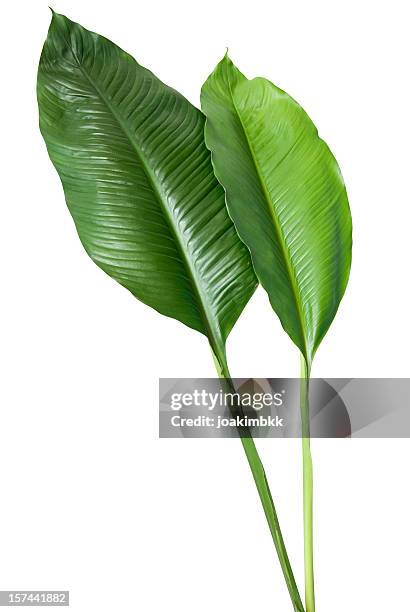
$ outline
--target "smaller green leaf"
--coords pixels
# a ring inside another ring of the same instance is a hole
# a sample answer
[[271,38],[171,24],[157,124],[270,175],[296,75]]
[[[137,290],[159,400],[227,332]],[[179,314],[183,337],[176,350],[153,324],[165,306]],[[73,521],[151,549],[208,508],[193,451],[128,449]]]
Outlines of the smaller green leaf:
[[226,55],[203,86],[201,98],[202,108],[207,118],[205,132],[216,175],[225,189],[228,209],[240,236],[251,252],[255,271],[286,331],[309,363],[333,320],[347,284],[351,260],[351,218],[346,191],[338,165],[326,144],[321,140],[313,123],[298,103],[268,80],[261,78],[249,80],[237,69]]

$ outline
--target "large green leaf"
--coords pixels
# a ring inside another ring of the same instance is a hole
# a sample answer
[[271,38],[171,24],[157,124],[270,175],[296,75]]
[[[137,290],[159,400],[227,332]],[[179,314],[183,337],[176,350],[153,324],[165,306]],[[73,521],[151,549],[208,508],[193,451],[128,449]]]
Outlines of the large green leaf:
[[257,285],[247,249],[239,239],[226,209],[223,190],[214,176],[209,153],[204,142],[204,116],[179,93],[167,86],[125,52],[107,39],[85,29],[61,15],[54,14],[40,61],[38,76],[38,98],[40,113],[40,127],[51,159],[61,178],[67,203],[86,251],[97,265],[129,290],[141,301],[207,335],[215,354],[224,354],[224,341]]
[[333,320],[348,280],[351,258],[351,219],[345,187],[338,165],[326,144],[319,138],[316,128],[305,112],[291,97],[267,80],[260,78],[247,80],[226,55],[203,86],[201,100],[206,118],[206,142],[211,152],[216,175],[225,188],[228,208],[240,236],[250,250],[257,276],[268,293],[273,308],[278,315],[284,328],[310,364],[316,350]]

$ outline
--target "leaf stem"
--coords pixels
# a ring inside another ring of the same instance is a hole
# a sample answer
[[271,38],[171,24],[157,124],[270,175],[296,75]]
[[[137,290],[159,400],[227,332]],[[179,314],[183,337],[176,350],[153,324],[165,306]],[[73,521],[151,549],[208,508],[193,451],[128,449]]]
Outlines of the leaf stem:
[[304,533],[304,558],[305,580],[305,602],[306,612],[315,612],[314,574],[313,553],[313,469],[310,445],[310,420],[309,397],[310,367],[302,355],[301,360],[300,403],[302,431],[303,482],[303,511]]
[[[270,490],[265,471],[254,441],[248,429],[247,435],[240,437],[242,445],[248,461],[260,499],[275,547],[293,606],[294,612],[305,612],[286,549],[272,496]],[[230,375],[226,359],[220,355],[216,356],[213,351],[216,368],[220,378],[225,380],[231,392],[236,392],[233,382]]]

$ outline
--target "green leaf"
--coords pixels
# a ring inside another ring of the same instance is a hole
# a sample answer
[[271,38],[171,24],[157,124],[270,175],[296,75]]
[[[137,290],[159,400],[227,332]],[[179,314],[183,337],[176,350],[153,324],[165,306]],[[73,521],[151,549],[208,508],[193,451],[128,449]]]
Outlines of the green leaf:
[[206,142],[211,152],[216,176],[225,188],[228,209],[241,238],[250,250],[256,274],[269,296],[270,301],[284,328],[310,365],[316,350],[332,322],[347,284],[351,260],[351,219],[346,191],[338,165],[326,144],[319,138],[316,128],[304,110],[289,96],[266,79],[258,78],[247,80],[226,55],[203,86],[201,98],[202,108],[206,116]]
[[141,300],[161,313],[174,318],[207,336],[215,353],[223,356],[226,338],[253,292],[257,283],[247,249],[239,239],[226,209],[223,190],[214,176],[209,153],[204,142],[204,116],[179,93],[167,86],[120,48],[105,38],[87,30],[63,16],[54,13],[39,65],[38,78],[38,99],[40,114],[40,127],[49,155],[61,178],[67,203],[84,248],[96,264]]

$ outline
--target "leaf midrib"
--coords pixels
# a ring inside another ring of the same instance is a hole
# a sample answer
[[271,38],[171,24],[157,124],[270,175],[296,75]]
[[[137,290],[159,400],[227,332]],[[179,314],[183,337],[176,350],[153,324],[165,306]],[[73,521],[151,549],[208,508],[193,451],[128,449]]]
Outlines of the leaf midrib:
[[143,168],[145,174],[162,209],[169,228],[173,236],[184,265],[189,277],[193,291],[197,298],[199,312],[209,340],[215,351],[220,352],[221,347],[224,343],[220,332],[219,325],[215,325],[217,332],[214,331],[214,317],[208,310],[195,270],[191,265],[170,214],[162,199],[163,195],[138,146],[129,130],[107,96],[105,95],[86,71],[77,56],[70,43],[66,39],[66,42],[80,70],[83,75],[112,114],[134,150]]
[[229,75],[228,76],[228,82],[229,92],[233,106],[238,118],[248,146],[263,193],[268,205],[268,210],[272,219],[274,227],[276,231],[281,249],[295,302],[300,326],[302,332],[305,352],[305,356],[308,358],[307,339],[300,293],[292,261],[287,249],[286,241],[279,223],[276,217],[275,210],[270,194],[265,185],[263,174],[256,155],[239,111],[234,98]]

